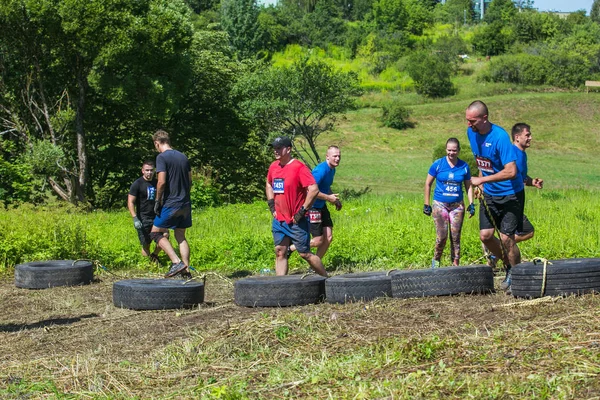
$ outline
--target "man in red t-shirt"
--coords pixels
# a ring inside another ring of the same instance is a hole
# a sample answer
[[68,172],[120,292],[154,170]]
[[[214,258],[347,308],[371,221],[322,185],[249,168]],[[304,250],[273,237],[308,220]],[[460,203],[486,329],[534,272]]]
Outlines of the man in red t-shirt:
[[266,188],[266,195],[270,210],[273,215],[272,232],[275,246],[277,275],[287,275],[288,269],[287,250],[292,242],[295,246],[299,255],[307,261],[315,272],[323,276],[328,276],[320,258],[310,252],[310,235],[309,224],[305,216],[319,193],[319,189],[309,168],[301,162],[291,157],[292,143],[288,137],[277,137],[272,144],[276,160],[270,165],[267,177]]

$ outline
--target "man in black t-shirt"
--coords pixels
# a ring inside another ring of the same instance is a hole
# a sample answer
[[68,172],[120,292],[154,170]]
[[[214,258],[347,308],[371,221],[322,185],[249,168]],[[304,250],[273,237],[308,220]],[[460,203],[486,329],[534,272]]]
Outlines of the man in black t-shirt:
[[[190,164],[186,156],[182,153],[171,148],[169,134],[163,130],[159,130],[153,136],[155,149],[160,153],[156,160],[156,171],[158,176],[155,206],[155,217],[151,231],[150,236],[165,252],[171,260],[172,264],[165,277],[173,277],[179,274],[189,277],[190,249],[185,236],[186,229],[192,226],[191,204],[190,193],[192,181]],[[169,229],[173,229],[175,237],[179,245],[181,258],[177,255],[169,240],[163,237],[164,233],[168,233]]]
[[148,257],[154,262],[159,263],[158,256],[161,248],[157,245],[152,253],[150,253],[150,245],[152,241],[150,237],[151,230],[155,216],[154,208],[155,204],[157,181],[154,177],[154,161],[145,161],[142,166],[142,176],[133,183],[130,188],[127,205],[140,241],[142,248],[141,252],[143,256]]

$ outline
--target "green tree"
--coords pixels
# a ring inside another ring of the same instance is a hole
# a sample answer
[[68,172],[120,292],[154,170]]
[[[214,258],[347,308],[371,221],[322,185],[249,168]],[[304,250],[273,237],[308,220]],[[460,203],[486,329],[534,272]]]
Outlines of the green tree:
[[437,54],[433,54],[429,51],[417,51],[410,55],[408,60],[407,71],[414,83],[416,92],[424,96],[433,98],[449,96],[455,94],[456,90],[451,81],[451,69],[447,68],[446,62]]
[[484,21],[489,23],[500,22],[504,24],[510,23],[517,13],[517,9],[513,0],[493,0],[485,11],[484,16]]
[[241,115],[265,137],[271,134],[284,134],[296,139],[300,137],[306,140],[306,146],[300,141],[294,141],[296,153],[310,166],[316,165],[321,159],[316,148],[316,141],[320,134],[333,128],[336,121],[336,114],[344,112],[354,106],[354,96],[361,94],[356,74],[339,71],[321,61],[305,58],[295,61],[290,67],[262,69],[249,74],[239,81],[235,91],[242,100],[239,105]]
[[436,7],[436,14],[440,22],[457,24],[470,23],[472,22],[474,17],[473,4],[472,0],[447,0],[445,4],[438,4]]
[[479,54],[487,56],[492,56],[504,53],[507,49],[510,43],[511,34],[507,30],[507,28],[500,22],[498,21],[491,24],[484,24],[475,31],[471,40],[474,51]]
[[409,19],[409,15],[404,4],[403,0],[377,0],[373,5],[372,14],[373,12],[373,18],[378,27],[379,28],[388,32],[403,31],[408,25]]
[[221,4],[221,25],[225,31],[229,34],[231,44],[238,53],[241,58],[249,58],[255,56],[260,47],[261,32],[258,19],[260,11],[258,6],[255,0],[223,0]]
[[[94,201],[100,189],[105,189],[107,180],[118,181],[121,171],[138,162],[134,156],[143,153],[133,139],[135,133],[149,130],[167,117],[177,106],[180,93],[184,92],[190,75],[186,66],[192,33],[188,7],[181,1],[151,0],[144,1],[122,0],[94,0],[83,2],[72,0],[9,0],[0,6],[0,22],[5,28],[0,33],[0,43],[12,43],[5,47],[3,63],[11,68],[0,68],[2,83],[1,111],[5,127],[11,126],[13,137],[24,150],[37,154],[35,142],[46,141],[61,149],[64,159],[55,159],[58,169],[39,171],[59,197],[72,202]],[[89,156],[93,148],[94,158]]]
[[600,0],[594,0],[592,4],[592,5],[590,13],[590,17],[594,22],[599,23],[600,23]]

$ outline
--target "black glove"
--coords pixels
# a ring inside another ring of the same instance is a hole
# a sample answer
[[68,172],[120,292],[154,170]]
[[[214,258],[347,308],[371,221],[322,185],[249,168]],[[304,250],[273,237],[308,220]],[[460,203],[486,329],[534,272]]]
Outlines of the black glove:
[[336,208],[337,211],[340,211],[342,208],[342,204],[340,200],[338,200],[340,199],[336,200],[334,204]]
[[303,205],[298,212],[294,215],[293,219],[296,224],[300,223],[305,216],[307,211],[304,207]]
[[160,216],[162,208],[162,203],[157,200],[155,203],[154,207],[154,211],[157,216]]
[[268,205],[272,215],[273,214],[275,213],[275,201],[274,199],[270,199],[268,200],[267,201]]
[[475,211],[475,207],[473,203],[471,203],[467,208],[467,210],[472,218],[473,215],[474,217]]
[[138,217],[136,215],[133,219],[135,229],[142,229],[142,224]]
[[425,204],[423,207],[423,213],[428,216],[431,216],[432,212],[432,207],[429,205]]

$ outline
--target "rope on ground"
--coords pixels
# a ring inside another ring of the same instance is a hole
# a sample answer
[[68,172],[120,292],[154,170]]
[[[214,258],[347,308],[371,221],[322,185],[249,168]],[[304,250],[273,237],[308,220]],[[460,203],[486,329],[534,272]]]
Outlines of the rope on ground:
[[233,281],[230,279],[220,274],[213,272],[205,272],[201,275],[198,275],[189,279],[188,279],[183,283],[185,284],[192,281],[199,280],[201,279],[204,284],[206,283],[206,279],[208,275],[214,276],[224,281],[233,287],[234,285]]
[[72,265],[74,266],[77,262],[88,261],[86,262],[91,262],[96,269],[97,272],[99,268],[106,272],[118,278],[122,279],[126,279],[126,277],[116,274],[110,271],[108,268],[101,264],[102,263],[98,260],[86,259],[78,259],[73,261]]
[[555,298],[551,296],[546,296],[536,299],[530,300],[526,300],[518,302],[496,305],[492,306],[492,309],[505,308],[511,308],[529,306],[535,305],[548,302],[555,302],[561,298]]
[[542,285],[541,290],[540,297],[543,297],[545,293],[546,284],[547,280],[547,266],[548,264],[552,265],[552,263],[547,260],[547,259],[539,257],[535,257],[532,261],[535,266],[539,262],[543,262],[543,270]]

